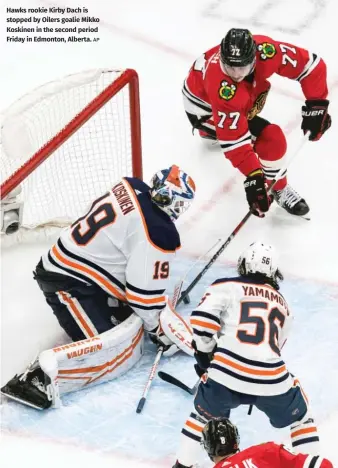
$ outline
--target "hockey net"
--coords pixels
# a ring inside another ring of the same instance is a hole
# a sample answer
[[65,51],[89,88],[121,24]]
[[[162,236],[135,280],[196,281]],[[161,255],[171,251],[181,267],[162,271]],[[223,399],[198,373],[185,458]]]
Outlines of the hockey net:
[[16,199],[23,202],[23,216],[21,225],[24,230],[33,230],[51,227],[64,227],[80,216],[91,202],[111,187],[113,182],[123,176],[131,176],[142,177],[142,165],[138,76],[134,70],[119,71],[115,70],[95,69],[67,76],[62,79],[48,83],[21,98],[2,114],[1,151],[1,199],[5,204],[14,192],[22,191]]

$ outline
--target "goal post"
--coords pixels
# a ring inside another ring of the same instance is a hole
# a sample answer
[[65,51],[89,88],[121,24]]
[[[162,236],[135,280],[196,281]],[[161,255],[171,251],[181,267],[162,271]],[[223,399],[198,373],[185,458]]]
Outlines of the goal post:
[[93,199],[108,190],[117,179],[124,176],[133,176],[142,178],[142,161],[139,86],[138,76],[135,70],[129,69],[123,70],[95,69],[71,75],[44,85],[27,94],[12,105],[2,114],[1,137],[1,193],[2,207],[8,205],[12,195],[21,191],[20,195],[15,196],[15,202],[23,202],[22,227],[33,228],[50,223],[63,225],[74,220]]

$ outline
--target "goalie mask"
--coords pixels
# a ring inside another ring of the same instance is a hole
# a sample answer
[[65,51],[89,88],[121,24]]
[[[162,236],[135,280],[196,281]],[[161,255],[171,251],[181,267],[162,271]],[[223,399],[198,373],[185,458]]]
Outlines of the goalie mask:
[[279,269],[277,264],[278,260],[276,250],[270,245],[268,245],[261,242],[254,242],[245,250],[239,258],[237,269],[239,274],[243,276],[253,274],[257,274],[270,279],[277,284],[278,280],[283,280],[283,276]]
[[195,195],[195,184],[191,177],[190,177],[177,166],[173,165],[169,169],[165,169],[157,172],[153,177],[150,184],[151,188],[151,197],[154,203],[162,210],[169,215],[172,220],[176,220],[183,213],[188,209]]

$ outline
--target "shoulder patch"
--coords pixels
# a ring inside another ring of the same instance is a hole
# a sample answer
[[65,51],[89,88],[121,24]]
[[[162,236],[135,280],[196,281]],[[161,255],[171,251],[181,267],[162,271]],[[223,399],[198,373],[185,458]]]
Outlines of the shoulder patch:
[[165,228],[162,226],[157,226],[149,230],[149,234],[152,241],[156,246],[164,250],[169,251],[174,251],[180,248],[180,238],[177,229],[173,224],[172,228],[169,227]]
[[142,193],[137,196],[141,211],[143,215],[150,240],[155,246],[166,251],[176,251],[180,246],[180,237],[177,229],[174,223],[166,213],[165,213],[152,202],[150,196],[149,192],[145,193]]
[[220,85],[219,91],[218,91],[220,98],[226,100],[226,101],[230,100],[234,97],[236,93],[237,87],[235,84],[229,84],[227,81],[223,80]]
[[126,177],[124,179],[134,193],[143,219],[144,228],[151,243],[158,248],[170,252],[174,252],[180,248],[180,236],[174,223],[166,213],[164,212],[152,202],[150,194],[150,187],[139,179]]
[[262,43],[257,45],[257,49],[260,53],[260,58],[263,60],[271,59],[275,56],[277,52],[275,46],[272,44],[268,42],[264,42]]
[[137,191],[142,193],[150,191],[150,187],[144,182],[142,180],[135,177],[125,177],[123,178],[127,181],[134,191]]

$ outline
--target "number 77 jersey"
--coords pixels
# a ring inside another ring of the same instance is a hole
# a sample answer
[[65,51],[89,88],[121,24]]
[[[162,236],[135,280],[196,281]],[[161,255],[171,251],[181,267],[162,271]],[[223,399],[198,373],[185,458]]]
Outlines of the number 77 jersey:
[[213,380],[220,383],[233,390],[247,394],[265,396],[279,395],[287,392],[293,385],[293,380],[281,356],[281,349],[285,342],[292,322],[292,317],[286,302],[282,295],[270,285],[261,281],[248,280],[246,276],[228,279],[224,278],[216,281],[209,287],[196,310],[191,314],[191,325],[193,329],[193,335],[198,351],[210,352],[217,342],[216,351],[208,371],[208,376]]
[[196,116],[203,121],[201,129],[216,131],[216,136],[227,159],[245,175],[258,168],[260,164],[251,144],[251,134],[249,130],[249,121],[261,112],[265,104],[271,85],[269,78],[275,74],[294,80],[300,83],[305,99],[326,99],[328,94],[326,74],[326,66],[323,60],[315,54],[292,44],[276,41],[265,35],[253,35],[256,46],[255,68],[253,72],[240,82],[233,81],[230,77],[223,72],[220,66],[220,45],[216,46],[204,53],[196,60],[191,68],[183,86],[185,111]]

